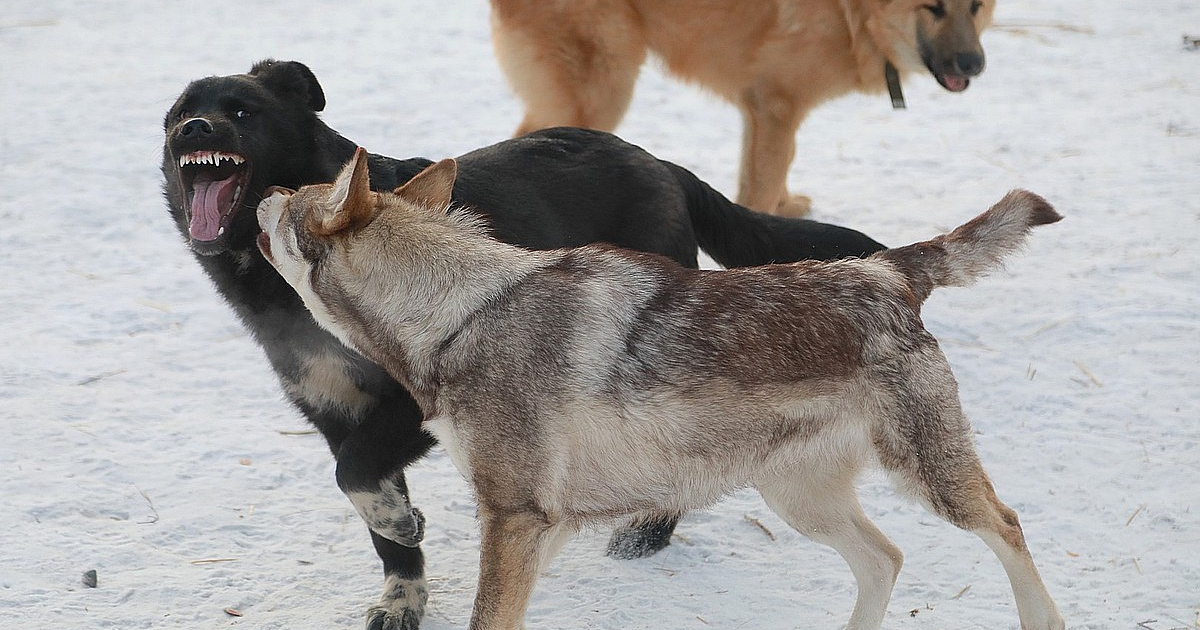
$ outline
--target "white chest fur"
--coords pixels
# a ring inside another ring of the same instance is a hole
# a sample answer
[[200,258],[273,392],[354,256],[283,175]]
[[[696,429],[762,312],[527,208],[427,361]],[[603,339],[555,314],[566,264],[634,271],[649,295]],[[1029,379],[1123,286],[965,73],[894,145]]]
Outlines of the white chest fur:
[[447,452],[455,466],[463,477],[470,481],[471,477],[469,463],[469,458],[459,433],[455,428],[450,417],[444,414],[427,418],[424,423],[424,428],[433,435]]

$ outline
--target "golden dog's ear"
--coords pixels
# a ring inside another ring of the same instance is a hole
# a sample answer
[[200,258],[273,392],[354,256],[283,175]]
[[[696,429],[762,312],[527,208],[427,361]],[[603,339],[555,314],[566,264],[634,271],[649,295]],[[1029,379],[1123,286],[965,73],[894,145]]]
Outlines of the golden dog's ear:
[[332,186],[328,203],[324,208],[315,209],[310,218],[310,231],[317,236],[329,236],[348,229],[355,229],[366,225],[373,217],[375,209],[375,195],[370,188],[367,152],[360,146],[352,158],[341,171]]
[[411,203],[427,208],[437,210],[444,210],[450,205],[457,172],[457,165],[455,160],[451,158],[446,158],[428,167],[403,185],[394,190],[394,194]]

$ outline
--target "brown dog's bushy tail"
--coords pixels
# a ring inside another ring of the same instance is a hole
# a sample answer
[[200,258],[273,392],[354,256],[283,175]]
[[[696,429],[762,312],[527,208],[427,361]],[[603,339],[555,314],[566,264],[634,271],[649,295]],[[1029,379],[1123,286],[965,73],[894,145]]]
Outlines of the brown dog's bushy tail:
[[1029,191],[1013,190],[987,211],[949,233],[930,240],[881,252],[877,256],[894,264],[908,279],[918,303],[923,302],[936,287],[943,286],[965,286],[1000,264],[1004,257],[1020,247],[1031,227],[1060,221],[1062,217],[1045,199]]

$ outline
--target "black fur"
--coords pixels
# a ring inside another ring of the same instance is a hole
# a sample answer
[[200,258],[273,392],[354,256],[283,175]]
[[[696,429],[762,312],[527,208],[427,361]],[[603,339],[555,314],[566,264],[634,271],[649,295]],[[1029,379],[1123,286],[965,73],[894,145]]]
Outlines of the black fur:
[[[325,96],[313,73],[301,63],[266,60],[255,65],[248,74],[204,78],[191,83],[166,115],[163,171],[169,211],[206,272],[264,350],[295,406],[320,430],[337,460],[337,483],[346,492],[377,489],[382,478],[403,482],[403,468],[426,453],[434,441],[421,429],[422,413],[407,392],[381,369],[346,348],[316,325],[296,294],[257,251],[255,208],[267,186],[293,187],[332,181],[357,146],[324,124],[316,114],[325,107]],[[697,267],[697,242],[722,265],[739,266],[813,258],[861,257],[884,247],[856,231],[810,221],[775,218],[735,205],[685,169],[663,161],[607,133],[561,127],[494,144],[459,157],[455,199],[486,214],[497,238],[532,248],[555,248],[600,241],[668,256],[685,266]],[[306,359],[330,353],[347,356],[347,373],[367,403],[353,412],[344,407],[316,404],[304,394],[303,371]],[[423,581],[423,558],[416,533],[408,547],[371,532],[386,575]],[[370,179],[376,190],[392,190],[432,163],[423,157],[400,160],[371,154]],[[231,183],[211,186],[213,200],[229,198],[232,208],[219,208],[220,234],[214,227],[212,205],[207,212],[208,226],[191,233],[191,187],[201,180]],[[637,530],[621,532],[621,548],[654,551],[668,544],[675,519],[642,522]],[[376,607],[369,614],[368,627],[384,630],[416,627],[422,610],[387,611]],[[198,151],[217,151],[246,159],[242,164],[180,167],[180,157]]]

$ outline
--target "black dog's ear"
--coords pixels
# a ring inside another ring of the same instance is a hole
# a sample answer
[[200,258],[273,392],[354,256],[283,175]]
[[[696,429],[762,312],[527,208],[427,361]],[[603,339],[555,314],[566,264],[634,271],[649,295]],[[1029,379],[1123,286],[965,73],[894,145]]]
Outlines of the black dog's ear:
[[322,111],[326,105],[323,91],[315,76],[307,66],[299,62],[291,61],[278,61],[271,59],[266,59],[255,64],[248,74],[257,77],[270,89],[276,93],[295,97],[316,112]]

